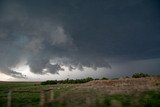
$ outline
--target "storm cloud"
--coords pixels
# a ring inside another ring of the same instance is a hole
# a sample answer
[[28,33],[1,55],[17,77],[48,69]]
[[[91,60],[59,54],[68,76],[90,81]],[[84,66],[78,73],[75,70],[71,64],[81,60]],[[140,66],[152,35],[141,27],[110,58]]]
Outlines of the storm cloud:
[[36,74],[45,74],[47,73],[56,74],[60,71],[65,71],[63,67],[66,66],[71,71],[77,69],[84,72],[86,66],[95,70],[99,68],[107,68],[112,69],[110,62],[117,61],[117,62],[143,60],[145,59],[160,58],[160,13],[159,8],[160,2],[157,0],[134,0],[136,1],[128,0],[102,0],[100,1],[96,0],[90,1],[92,0],[67,0],[63,1],[53,0],[47,0],[45,1],[41,0],[37,1],[29,0],[0,0],[0,5],[0,72],[17,78],[26,78],[24,74],[13,70],[12,68],[17,67],[23,60],[30,67],[30,71]]

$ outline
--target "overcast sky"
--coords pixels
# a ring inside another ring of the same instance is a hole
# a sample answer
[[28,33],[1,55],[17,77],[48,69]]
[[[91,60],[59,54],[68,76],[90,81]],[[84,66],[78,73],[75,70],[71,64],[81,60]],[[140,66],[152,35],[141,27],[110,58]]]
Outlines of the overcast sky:
[[0,0],[0,80],[7,81],[17,80],[38,81],[50,79],[82,78],[87,77],[99,78],[104,77],[117,77],[131,75],[136,72],[142,72],[152,74],[160,74],[160,0]]

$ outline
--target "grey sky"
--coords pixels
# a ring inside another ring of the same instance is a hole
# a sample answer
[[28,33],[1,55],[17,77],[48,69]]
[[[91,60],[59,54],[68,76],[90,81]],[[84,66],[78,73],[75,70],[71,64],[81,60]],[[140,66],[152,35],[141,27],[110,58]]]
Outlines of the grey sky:
[[[83,73],[81,71],[87,72],[86,68],[93,72],[93,76],[97,75],[97,77],[102,76],[114,76],[129,75],[134,72],[144,72],[152,74],[159,74],[160,66],[156,66],[160,64],[160,0],[85,0],[40,0],[36,1],[30,0],[0,0],[0,72],[7,75],[17,78],[27,78],[24,72],[20,72],[13,69],[22,66],[22,62],[25,66],[29,66],[31,72],[38,75],[44,75],[47,73],[56,75],[61,71],[68,72],[68,70],[73,72],[73,73],[78,71],[82,73],[76,75],[75,77],[82,77]],[[100,71],[99,69],[106,72],[106,74],[98,71]],[[66,69],[63,68],[65,65]]]

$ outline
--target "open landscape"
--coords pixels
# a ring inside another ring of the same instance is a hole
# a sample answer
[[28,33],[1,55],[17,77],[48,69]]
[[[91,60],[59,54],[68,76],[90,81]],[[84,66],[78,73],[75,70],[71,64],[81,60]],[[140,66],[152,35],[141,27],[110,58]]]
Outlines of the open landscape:
[[[61,84],[47,85],[43,85],[42,86],[40,82],[1,82],[0,85],[0,107],[7,107],[7,96],[10,89],[12,92],[11,105],[9,106],[14,107],[38,107],[42,106],[47,107],[159,107],[160,105],[160,77],[158,76],[156,77],[152,77],[132,78],[124,78],[111,80],[92,80],[88,82],[84,83],[72,84]],[[41,103],[42,99],[41,92],[52,88],[53,92],[54,93],[50,93],[50,90],[45,92],[44,102],[43,106]],[[52,100],[50,99],[52,95],[50,94],[53,94],[53,98]]]
[[0,0],[0,107],[160,107],[160,0]]

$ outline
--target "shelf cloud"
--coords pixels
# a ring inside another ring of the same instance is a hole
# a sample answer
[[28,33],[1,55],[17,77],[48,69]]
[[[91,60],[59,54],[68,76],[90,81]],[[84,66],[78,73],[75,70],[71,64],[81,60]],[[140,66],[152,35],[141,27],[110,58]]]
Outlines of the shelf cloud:
[[26,65],[30,66],[30,71],[36,74],[45,74],[47,73],[56,74],[60,71],[65,71],[63,66],[67,67],[69,71],[77,70],[84,71],[86,67],[96,71],[99,68],[112,69],[110,62],[120,63],[126,61],[136,61],[148,59],[156,59],[160,58],[160,29],[160,13],[159,8],[160,2],[157,0],[134,0],[136,1],[128,0],[111,0],[113,1],[104,0],[100,1],[96,0],[93,1],[73,0],[60,1],[56,0],[49,0],[45,1],[41,0],[37,1],[29,0],[1,0],[0,5],[0,72],[16,78],[28,78],[21,72],[14,71],[12,68],[16,67],[22,60],[26,60]]

